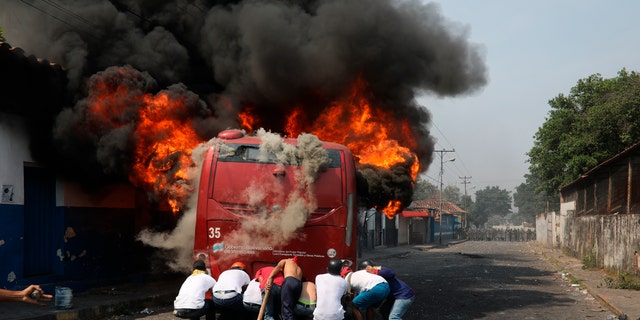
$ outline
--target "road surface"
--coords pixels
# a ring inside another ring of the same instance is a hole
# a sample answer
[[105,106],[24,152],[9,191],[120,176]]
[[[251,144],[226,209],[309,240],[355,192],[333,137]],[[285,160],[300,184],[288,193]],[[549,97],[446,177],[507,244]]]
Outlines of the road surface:
[[[568,319],[611,319],[613,313],[585,291],[571,284],[562,273],[535,251],[535,247],[523,242],[494,242],[468,241],[447,247],[430,249],[426,251],[411,251],[405,255],[386,258],[374,262],[394,269],[398,277],[410,285],[416,293],[416,301],[405,316],[405,320],[442,319]],[[135,315],[146,320],[175,320],[169,307],[165,309],[153,310],[149,316]],[[119,316],[112,319],[125,320],[127,316]]]

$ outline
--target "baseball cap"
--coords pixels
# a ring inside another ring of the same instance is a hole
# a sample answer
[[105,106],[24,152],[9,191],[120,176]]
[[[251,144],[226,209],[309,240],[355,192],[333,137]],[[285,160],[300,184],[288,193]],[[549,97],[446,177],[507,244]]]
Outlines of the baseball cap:
[[206,271],[206,266],[204,261],[200,260],[196,260],[193,264],[193,269],[202,270],[202,271]]

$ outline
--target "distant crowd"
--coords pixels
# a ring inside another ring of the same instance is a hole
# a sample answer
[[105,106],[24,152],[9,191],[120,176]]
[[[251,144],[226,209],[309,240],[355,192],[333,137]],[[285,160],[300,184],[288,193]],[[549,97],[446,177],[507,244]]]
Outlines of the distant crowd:
[[533,229],[511,228],[504,228],[500,229],[490,228],[483,228],[481,229],[471,229],[467,230],[467,236],[469,240],[478,241],[502,241],[523,242],[536,240],[536,233]]

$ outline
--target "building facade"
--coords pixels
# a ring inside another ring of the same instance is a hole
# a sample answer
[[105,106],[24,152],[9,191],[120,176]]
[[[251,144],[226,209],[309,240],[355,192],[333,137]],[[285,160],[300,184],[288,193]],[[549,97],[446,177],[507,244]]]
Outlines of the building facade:
[[0,288],[19,289],[35,283],[48,287],[63,284],[77,290],[121,280],[142,279],[152,272],[151,250],[135,239],[141,229],[151,227],[172,229],[176,219],[167,208],[153,208],[149,206],[147,197],[127,184],[117,184],[90,189],[61,179],[52,171],[39,165],[31,158],[24,117],[0,112],[0,184],[2,191],[0,202],[0,261]]
[[398,216],[399,237],[398,242],[401,244],[424,244],[456,239],[459,234],[458,230],[464,226],[466,219],[467,212],[455,204],[449,201],[436,199],[429,199],[425,200],[416,200]]
[[593,261],[597,266],[619,272],[638,272],[638,252],[640,252],[640,144],[636,144],[598,165],[567,185],[560,188],[560,211],[538,215],[536,224],[538,240],[549,246],[558,247],[578,258]]

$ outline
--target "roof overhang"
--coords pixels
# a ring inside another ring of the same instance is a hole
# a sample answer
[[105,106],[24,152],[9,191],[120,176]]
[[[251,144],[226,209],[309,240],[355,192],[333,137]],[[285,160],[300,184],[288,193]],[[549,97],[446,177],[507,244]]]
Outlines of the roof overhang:
[[401,212],[401,217],[409,218],[420,217],[429,217],[429,212],[427,211],[417,211],[405,210]]

